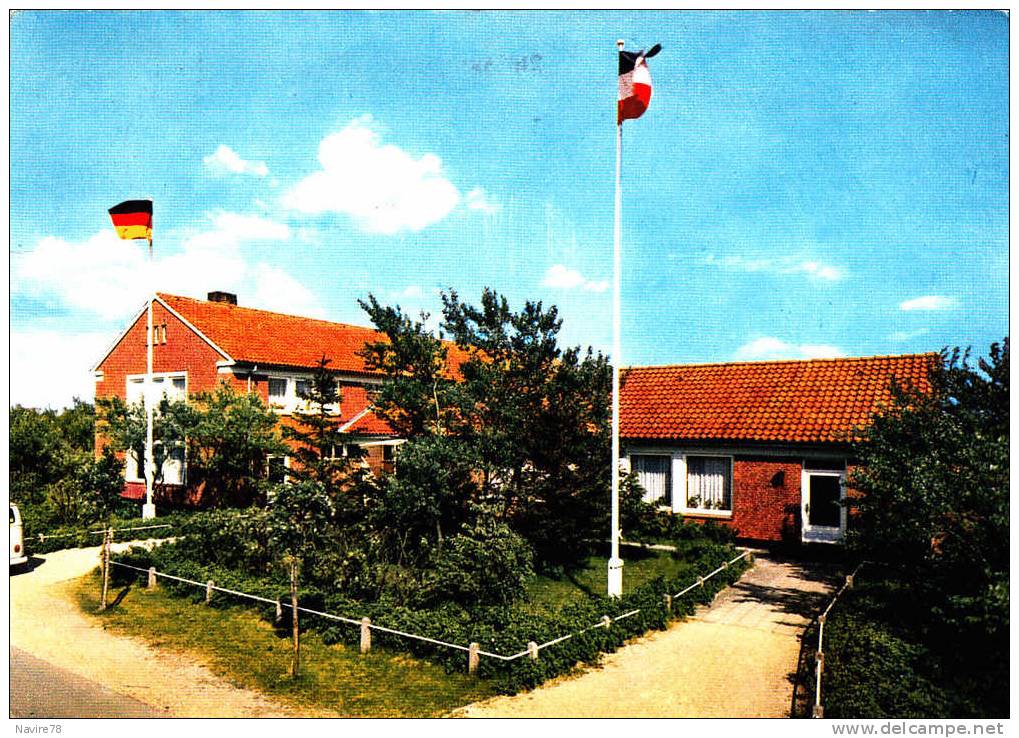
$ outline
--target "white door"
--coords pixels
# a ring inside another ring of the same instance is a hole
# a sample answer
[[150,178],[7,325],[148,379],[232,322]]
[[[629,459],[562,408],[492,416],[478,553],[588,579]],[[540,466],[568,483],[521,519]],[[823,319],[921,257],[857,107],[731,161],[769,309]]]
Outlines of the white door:
[[844,535],[846,524],[845,489],[845,474],[841,471],[821,471],[804,469],[802,477],[801,499],[802,541],[807,542],[840,542]]

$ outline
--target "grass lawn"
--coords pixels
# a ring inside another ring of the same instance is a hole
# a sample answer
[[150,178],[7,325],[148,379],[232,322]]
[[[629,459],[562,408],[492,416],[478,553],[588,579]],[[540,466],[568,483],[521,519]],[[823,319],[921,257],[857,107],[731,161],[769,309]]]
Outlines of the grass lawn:
[[[528,584],[529,608],[535,613],[553,611],[563,604],[595,595],[605,595],[607,582],[607,556],[592,556],[587,561],[586,567],[578,572],[567,574],[562,578],[536,577]],[[668,578],[679,577],[692,570],[693,565],[666,552],[656,552],[627,547],[620,552],[624,560],[623,589],[625,594],[660,576]]]
[[154,646],[183,652],[198,658],[219,675],[240,686],[259,691],[280,702],[300,707],[327,709],[348,717],[433,717],[496,693],[486,681],[464,674],[449,674],[434,664],[376,649],[366,656],[342,644],[325,645],[315,633],[301,633],[301,675],[295,680],[289,676],[291,645],[290,637],[280,637],[272,626],[244,607],[222,609],[193,604],[184,598],[173,597],[157,587],[153,592],[134,584],[120,602],[105,614],[97,614],[99,587],[96,577],[88,575],[74,584],[73,594],[83,612],[101,621],[111,631],[140,638]]

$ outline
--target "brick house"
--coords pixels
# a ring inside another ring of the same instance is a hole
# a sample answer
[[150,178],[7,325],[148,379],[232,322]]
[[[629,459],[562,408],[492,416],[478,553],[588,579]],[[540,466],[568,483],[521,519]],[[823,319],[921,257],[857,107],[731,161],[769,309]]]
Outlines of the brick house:
[[636,472],[647,500],[691,519],[716,521],[734,528],[741,538],[773,542],[839,542],[846,531],[846,476],[854,463],[850,444],[854,430],[866,425],[874,413],[890,402],[892,379],[924,388],[937,354],[819,360],[638,367],[625,370],[621,379],[620,408],[621,451],[624,466]]
[[[309,381],[322,355],[328,357],[342,394],[337,420],[342,431],[352,434],[365,453],[365,461],[373,471],[392,470],[396,448],[401,442],[390,426],[371,411],[369,391],[382,380],[379,374],[369,371],[357,352],[368,342],[382,337],[373,329],[241,307],[232,293],[212,292],[206,301],[159,293],[153,304],[153,378],[157,391],[179,400],[198,392],[213,390],[221,382],[240,392],[256,393],[285,419],[298,407],[301,384]],[[144,306],[94,367],[96,398],[119,397],[129,402],[142,401],[146,366],[146,310]],[[174,490],[174,496],[188,485],[185,451],[172,452],[163,465],[163,483]],[[134,454],[127,454],[124,497],[144,499],[145,481]],[[267,473],[282,476],[290,458],[267,459]]]

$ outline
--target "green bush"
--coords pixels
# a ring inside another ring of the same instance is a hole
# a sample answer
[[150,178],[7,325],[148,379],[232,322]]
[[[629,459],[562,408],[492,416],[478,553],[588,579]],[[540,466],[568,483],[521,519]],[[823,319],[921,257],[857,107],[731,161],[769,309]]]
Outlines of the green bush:
[[507,525],[486,514],[481,514],[475,522],[463,524],[459,533],[434,549],[430,560],[431,570],[426,573],[421,604],[433,604],[452,602],[463,605],[505,605],[524,597],[526,580],[533,574],[532,555],[529,545]]
[[924,590],[893,575],[892,570],[874,566],[863,569],[855,587],[841,596],[826,623],[823,695],[826,718],[984,718],[1008,715],[1008,590],[1005,581],[991,587],[979,601],[954,598]]

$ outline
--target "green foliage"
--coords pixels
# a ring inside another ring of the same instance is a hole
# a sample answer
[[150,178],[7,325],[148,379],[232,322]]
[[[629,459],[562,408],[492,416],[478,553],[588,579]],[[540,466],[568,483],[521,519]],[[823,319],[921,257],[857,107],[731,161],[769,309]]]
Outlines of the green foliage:
[[385,340],[367,343],[359,354],[365,358],[367,369],[384,373],[389,379],[379,389],[373,400],[377,414],[391,425],[399,435],[410,438],[443,433],[453,403],[449,396],[456,389],[447,362],[447,349],[441,340],[431,335],[425,328],[426,313],[417,322],[404,314],[399,306],[389,307],[380,305],[374,296],[369,295],[368,301],[358,301],[377,329],[386,336]]
[[475,520],[462,526],[460,532],[433,550],[423,590],[422,604],[433,606],[445,602],[452,602],[469,607],[483,605],[508,605],[524,597],[526,580],[533,574],[531,549],[522,538],[488,512],[481,509]]
[[921,392],[911,387],[896,388],[895,404],[876,417],[857,447],[861,465],[849,482],[862,494],[852,502],[855,514],[850,527],[850,546],[861,556],[887,565],[893,578],[909,584],[911,597],[899,603],[899,617],[906,613],[918,623],[906,639],[924,651],[939,667],[918,669],[918,673],[942,685],[938,671],[953,674],[952,693],[963,697],[950,703],[947,714],[972,714],[974,704],[982,707],[975,714],[1001,714],[1001,706],[1007,704],[1008,658],[1009,486],[1009,340],[991,346],[989,356],[971,367],[968,352],[946,350],[930,375],[931,392]]
[[269,550],[281,557],[290,557],[302,560],[312,551],[320,547],[334,518],[335,510],[332,497],[320,482],[306,479],[294,482],[275,485],[269,490],[266,516]]
[[10,491],[11,499],[23,506],[40,506],[45,502],[51,485],[72,477],[81,462],[92,454],[95,422],[93,406],[75,398],[73,407],[59,412],[14,406],[9,409],[9,437]]
[[[944,606],[931,608],[929,594],[919,591],[914,583],[899,578],[895,569],[865,566],[854,587],[842,596],[825,624],[825,667],[823,690],[826,718],[984,718],[1008,716],[1008,649],[995,650],[993,639],[974,638],[973,627],[959,629],[958,613],[949,617]],[[1007,630],[1007,582],[991,589],[982,605],[973,602],[955,603],[981,626],[990,623]]]
[[968,352],[946,351],[931,376],[932,392],[926,393],[910,387],[897,388],[895,405],[876,417],[856,449],[862,464],[849,483],[862,493],[854,502],[855,514],[850,531],[850,544],[870,558],[896,564],[919,578],[935,576],[969,582],[977,589],[995,572],[1008,571],[1009,469],[1008,459],[1009,351],[1007,338],[1002,345],[992,344],[989,359],[978,361],[978,369],[968,365]]
[[95,415],[92,405],[76,399],[72,407],[61,412],[33,410],[17,406],[10,409],[10,463],[11,499],[19,504],[24,518],[31,521],[35,528],[42,531],[55,526],[80,526],[102,520],[109,516],[115,507],[122,484],[122,465],[111,453],[103,453],[96,459],[93,452]]
[[352,443],[351,435],[339,432],[341,419],[337,411],[340,405],[341,397],[335,377],[328,369],[330,360],[323,356],[305,388],[299,386],[299,397],[306,402],[306,407],[295,410],[291,416],[292,424],[285,425],[282,430],[283,438],[289,442],[289,453],[293,461],[288,475],[295,480],[315,482],[322,486],[326,494],[333,498],[333,503],[347,518],[356,517],[356,495],[348,494],[354,486],[363,483],[364,472],[358,462],[362,456],[359,445]]
[[444,538],[456,531],[467,520],[470,502],[478,494],[471,448],[459,439],[441,436],[423,436],[411,440],[400,447],[399,463],[394,474],[377,478],[373,499],[367,512],[369,525],[376,532],[388,558],[401,566],[421,561],[432,547],[441,545]]
[[[386,598],[371,603],[352,599],[347,592],[305,581],[298,595],[302,606],[358,620],[365,615],[379,625],[461,645],[478,642],[482,649],[510,656],[524,649],[530,640],[543,643],[573,632],[576,636],[543,650],[537,662],[525,657],[508,662],[482,657],[478,675],[492,680],[500,691],[511,693],[535,687],[550,678],[571,672],[579,663],[596,663],[603,653],[615,650],[629,639],[667,626],[671,616],[664,609],[662,595],[683,590],[702,575],[735,556],[733,547],[705,542],[685,573],[674,579],[657,578],[616,600],[596,595],[568,603],[551,612],[537,614],[524,603],[469,607],[449,602],[429,608],[404,606]],[[211,579],[221,586],[274,600],[287,597],[287,581],[280,569],[264,569],[256,574],[198,559],[188,538],[150,550],[137,549],[117,559],[142,569],[155,565],[159,571],[201,582]],[[466,654],[462,651],[377,631],[373,632],[373,646],[408,653],[437,662],[453,673],[466,671]],[[709,602],[720,589],[736,580],[746,567],[742,560],[674,603],[672,617],[690,616],[697,605]],[[302,613],[302,626],[316,630],[326,643],[358,644],[359,628]],[[160,580],[161,585],[196,602],[203,601],[204,589],[171,580]],[[615,617],[639,608],[641,612],[616,622],[609,628],[588,629],[606,615]],[[212,600],[213,607],[252,606],[249,601],[219,595]],[[117,585],[135,580],[139,574],[114,566]],[[274,606],[258,604],[257,609],[267,621],[274,619]]]
[[443,296],[445,326],[471,358],[460,367],[463,379],[455,433],[474,447],[484,475],[483,495],[498,501],[514,528],[532,542],[539,560],[567,566],[587,556],[584,544],[606,509],[610,459],[608,415],[611,374],[605,357],[573,348],[563,349],[557,344],[561,324],[556,307],[545,309],[540,302],[526,302],[521,312],[513,312],[505,298],[486,288],[479,308],[460,301],[455,291]]

